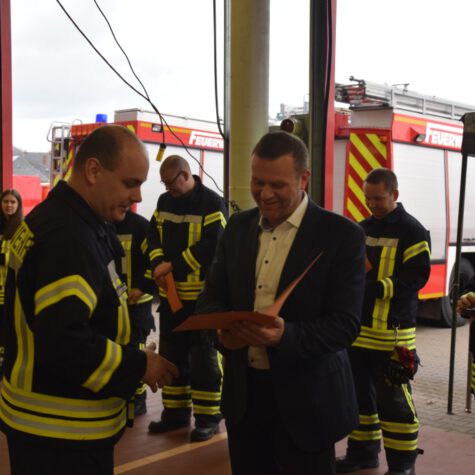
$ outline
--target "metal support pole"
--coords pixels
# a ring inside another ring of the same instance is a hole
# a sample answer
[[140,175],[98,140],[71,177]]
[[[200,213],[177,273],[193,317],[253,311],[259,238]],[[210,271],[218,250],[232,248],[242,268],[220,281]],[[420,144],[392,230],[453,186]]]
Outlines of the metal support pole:
[[447,410],[448,414],[452,414],[454,381],[455,354],[457,313],[456,308],[460,293],[460,277],[459,273],[460,269],[461,250],[463,231],[463,226],[467,165],[469,155],[475,155],[475,112],[464,114],[461,120],[464,124],[464,129],[461,149],[462,155],[462,163],[460,183],[460,190],[458,220],[456,248],[456,258],[454,268],[454,283],[452,293],[452,322],[451,337],[450,360],[449,374],[448,403]]
[[229,196],[231,200],[235,201],[241,209],[247,209],[255,206],[250,191],[250,158],[253,147],[261,137],[268,132],[269,76],[269,36],[270,0],[231,0],[230,91],[230,191]]
[[[472,373],[472,367],[473,359],[472,354],[470,350],[470,345],[469,343],[468,360],[467,376],[466,397],[466,403],[465,412],[471,413],[472,397],[471,391]],[[469,335],[472,336],[472,325],[474,325],[473,320],[468,323],[470,324]]]
[[450,355],[449,378],[448,401],[447,413],[452,415],[453,397],[454,373],[455,361],[456,332],[457,312],[456,307],[460,292],[460,277],[459,273],[461,256],[461,245],[463,229],[464,206],[465,200],[465,191],[468,155],[465,152],[462,156],[462,167],[460,185],[460,192],[458,218],[456,250],[456,258],[454,268],[454,281],[451,298],[452,298],[452,316],[451,339]]

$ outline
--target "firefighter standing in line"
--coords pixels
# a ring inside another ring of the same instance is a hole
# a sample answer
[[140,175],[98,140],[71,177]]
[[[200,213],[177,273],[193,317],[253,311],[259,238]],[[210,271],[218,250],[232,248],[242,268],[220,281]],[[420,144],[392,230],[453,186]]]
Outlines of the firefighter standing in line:
[[[160,318],[159,353],[177,365],[180,371],[180,377],[162,389],[162,394],[164,409],[160,421],[151,421],[149,431],[155,434],[189,426],[192,406],[195,419],[195,428],[190,435],[191,442],[207,440],[216,433],[218,424],[222,417],[220,410],[222,373],[216,348],[210,332],[200,331],[174,333],[173,329],[194,312],[196,301],[204,285],[205,275],[213,259],[218,240],[226,223],[227,212],[223,198],[203,185],[198,176],[192,175],[188,162],[180,156],[172,155],[165,160],[160,169],[161,179],[168,191],[159,197],[156,210],[151,220],[148,238],[149,255],[153,279],[158,283],[161,300],[159,310]],[[166,297],[164,278],[169,272],[173,276],[183,308],[175,313],[171,309]]]
[[[155,326],[152,311],[153,292],[156,288],[150,274],[150,264],[147,253],[147,244],[146,240],[149,222],[142,216],[133,212],[129,208],[123,220],[114,223],[115,229],[124,251],[121,264],[121,278],[127,284],[128,306],[131,328],[131,336],[129,344],[140,349],[145,349],[146,340],[151,330],[155,330]],[[147,413],[146,398],[146,385],[142,382],[137,389],[135,395],[134,415],[139,416]],[[145,275],[149,273],[149,279]]]
[[472,374],[471,379],[471,391],[475,396],[475,322],[475,276],[473,276],[468,283],[462,295],[457,303],[457,311],[465,318],[470,319],[470,326],[469,349],[472,354],[472,365],[471,370]]
[[7,436],[12,474],[32,475],[36,474],[113,475],[113,450],[127,424],[128,400],[132,398],[140,381],[146,382],[154,391],[179,375],[176,367],[152,351],[129,347],[130,330],[125,289],[116,272],[116,259],[121,253],[120,244],[108,224],[123,219],[128,208],[141,200],[140,187],[148,174],[148,159],[142,143],[125,127],[105,125],[92,132],[83,142],[76,156],[69,182],[60,181],[43,201],[25,218],[10,242],[10,256],[6,292],[6,308],[10,316],[6,325],[6,346],[4,378],[0,402],[0,426]]
[[[360,426],[349,435],[346,456],[337,459],[337,473],[347,473],[366,468],[373,468],[379,465],[378,456],[382,434],[389,470],[386,475],[415,475],[415,463],[418,452],[418,434],[419,424],[412,399],[409,381],[417,369],[418,358],[415,352],[416,322],[418,291],[425,285],[430,273],[430,254],[428,232],[415,218],[408,214],[397,200],[399,196],[397,178],[393,172],[383,167],[369,172],[363,187],[366,203],[372,215],[360,223],[366,234],[367,266],[367,277],[360,335],[353,345],[350,354],[358,401],[360,417]],[[401,353],[408,357],[405,368],[397,356]]]

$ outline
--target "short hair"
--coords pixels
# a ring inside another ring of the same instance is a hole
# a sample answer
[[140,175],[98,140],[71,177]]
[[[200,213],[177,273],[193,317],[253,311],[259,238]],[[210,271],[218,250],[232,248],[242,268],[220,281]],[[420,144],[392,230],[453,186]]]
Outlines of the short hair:
[[74,159],[74,169],[82,169],[89,158],[95,157],[105,169],[112,171],[117,168],[122,158],[123,146],[128,140],[133,141],[143,148],[143,145],[134,133],[125,127],[118,125],[108,125],[100,126],[88,135],[81,144],[77,153]]
[[190,165],[186,159],[179,155],[169,155],[163,162],[160,168],[161,171],[172,170],[177,172],[182,171],[186,171],[191,173]]
[[3,213],[2,209],[0,220],[1,218],[1,223],[5,226],[3,234],[3,239],[10,239],[13,235],[23,219],[23,209],[22,198],[20,194],[17,190],[9,188],[3,191],[0,195],[0,207],[3,200],[6,196],[11,195],[15,197],[18,202],[18,206],[16,212],[7,220]]
[[293,157],[296,172],[300,174],[309,169],[308,158],[308,151],[306,146],[302,140],[296,136],[283,131],[266,133],[258,142],[253,149],[252,154],[257,156],[262,159],[271,160],[275,160],[285,155],[289,154]]
[[391,193],[398,189],[398,181],[396,176],[394,172],[389,169],[385,168],[376,168],[369,173],[364,181],[370,184],[376,184],[383,183],[386,190]]

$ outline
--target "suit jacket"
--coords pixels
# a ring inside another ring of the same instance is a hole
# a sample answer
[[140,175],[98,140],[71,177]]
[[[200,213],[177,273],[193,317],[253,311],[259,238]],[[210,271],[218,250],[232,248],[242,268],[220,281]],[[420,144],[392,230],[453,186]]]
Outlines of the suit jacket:
[[[365,283],[365,243],[362,229],[347,219],[323,209],[310,201],[284,266],[279,283],[277,296],[294,280],[319,253],[324,253],[288,298],[279,315],[285,320],[285,331],[278,347],[267,347],[273,384],[280,415],[297,446],[310,451],[326,447],[345,436],[358,425],[358,413],[352,376],[347,351],[359,333],[361,309]],[[260,211],[256,208],[233,215],[220,242],[215,259],[208,273],[204,291],[198,300],[197,313],[232,310],[253,310],[255,290],[255,268],[258,249]],[[247,347],[239,350],[226,350],[222,404],[222,412],[230,423],[238,423],[245,413],[247,397]]]

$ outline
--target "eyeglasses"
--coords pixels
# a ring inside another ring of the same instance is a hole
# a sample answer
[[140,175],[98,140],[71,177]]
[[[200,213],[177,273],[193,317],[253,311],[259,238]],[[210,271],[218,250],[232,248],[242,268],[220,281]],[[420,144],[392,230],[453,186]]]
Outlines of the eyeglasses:
[[184,171],[179,171],[171,181],[167,181],[161,180],[161,184],[163,184],[167,190],[168,189],[175,183],[175,182],[178,178],[183,172]]

